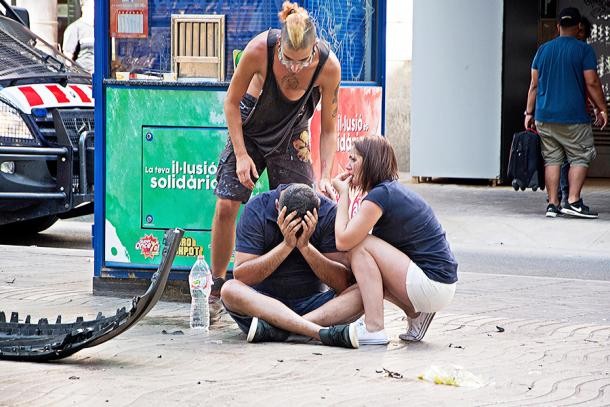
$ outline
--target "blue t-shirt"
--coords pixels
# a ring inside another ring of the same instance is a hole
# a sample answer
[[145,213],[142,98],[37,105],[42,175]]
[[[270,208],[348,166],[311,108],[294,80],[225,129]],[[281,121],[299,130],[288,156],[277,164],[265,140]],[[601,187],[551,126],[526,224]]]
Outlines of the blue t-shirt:
[[372,234],[390,244],[404,253],[421,268],[428,278],[438,282],[450,284],[457,281],[457,263],[446,239],[445,233],[431,208],[423,198],[397,181],[387,181],[376,185],[363,199],[373,202],[384,212],[373,228]]
[[535,113],[535,121],[565,124],[590,123],[591,120],[586,110],[586,87],[584,77],[584,70],[597,70],[597,65],[595,53],[592,47],[586,43],[570,36],[560,36],[540,46],[532,63],[532,69],[538,70],[538,83]]
[[[270,251],[282,242],[284,238],[277,224],[278,211],[275,206],[275,200],[279,198],[280,191],[284,189],[289,185],[280,185],[277,189],[260,194],[249,201],[246,205],[237,225],[236,244],[236,251],[249,254],[262,255]],[[320,281],[297,248],[295,248],[273,273],[260,283],[252,287],[258,291],[282,300],[305,298],[327,290],[327,286]],[[335,227],[336,207],[334,203],[324,196],[318,195],[321,199],[316,228],[309,242],[322,253],[328,253],[337,252],[335,240]]]

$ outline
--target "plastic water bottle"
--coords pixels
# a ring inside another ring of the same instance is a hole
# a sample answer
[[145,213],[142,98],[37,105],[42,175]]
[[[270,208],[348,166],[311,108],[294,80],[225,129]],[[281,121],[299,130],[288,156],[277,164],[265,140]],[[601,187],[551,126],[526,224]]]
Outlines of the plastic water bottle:
[[191,304],[190,319],[190,327],[195,330],[200,330],[206,332],[209,330],[210,320],[209,305],[208,301],[211,290],[212,278],[210,269],[203,256],[200,255],[190,270],[189,279],[190,291],[192,300]]

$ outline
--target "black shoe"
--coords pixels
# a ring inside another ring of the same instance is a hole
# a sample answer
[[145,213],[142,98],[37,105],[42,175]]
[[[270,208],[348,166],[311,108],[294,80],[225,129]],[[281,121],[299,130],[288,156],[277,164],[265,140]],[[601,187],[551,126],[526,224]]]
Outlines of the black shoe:
[[319,333],[321,341],[324,345],[351,348],[359,348],[359,343],[356,331],[356,326],[352,323],[347,325],[341,325],[331,326],[320,330]]
[[548,204],[546,211],[546,217],[557,217],[560,213],[560,208],[553,204]]
[[289,336],[289,332],[283,330],[275,327],[271,325],[265,321],[256,317],[253,317],[247,337],[247,341],[251,343],[264,342],[282,342],[286,340]]
[[577,217],[593,219],[591,218],[598,218],[598,213],[590,210],[590,208],[584,204],[582,199],[580,199],[576,202],[572,203],[567,203],[561,210],[562,213]]

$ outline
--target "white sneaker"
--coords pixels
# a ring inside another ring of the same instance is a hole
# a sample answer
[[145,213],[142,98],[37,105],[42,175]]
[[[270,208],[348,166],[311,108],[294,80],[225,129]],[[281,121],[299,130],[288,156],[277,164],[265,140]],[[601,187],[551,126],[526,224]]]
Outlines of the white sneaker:
[[389,340],[384,329],[374,332],[369,332],[366,328],[363,317],[353,323],[355,324],[359,345],[385,345],[389,343]]
[[407,332],[399,335],[399,339],[406,341],[421,341],[426,333],[429,327],[431,322],[435,315],[435,313],[427,313],[421,312],[417,318],[412,319],[408,317],[408,325]]

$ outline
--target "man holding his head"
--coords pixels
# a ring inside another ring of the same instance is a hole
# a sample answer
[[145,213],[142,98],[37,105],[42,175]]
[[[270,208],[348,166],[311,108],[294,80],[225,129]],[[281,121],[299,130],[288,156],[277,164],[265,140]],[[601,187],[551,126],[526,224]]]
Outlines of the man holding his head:
[[346,266],[344,254],[336,250],[334,229],[336,208],[333,202],[304,184],[282,185],[276,189],[256,196],[245,207],[237,227],[236,252],[233,274],[234,278],[223,285],[221,292],[221,299],[230,315],[247,336],[247,342],[285,341],[291,332],[319,340],[325,345],[355,348],[359,346],[355,324],[346,324],[362,314],[363,306],[359,290],[352,282],[352,274]]

